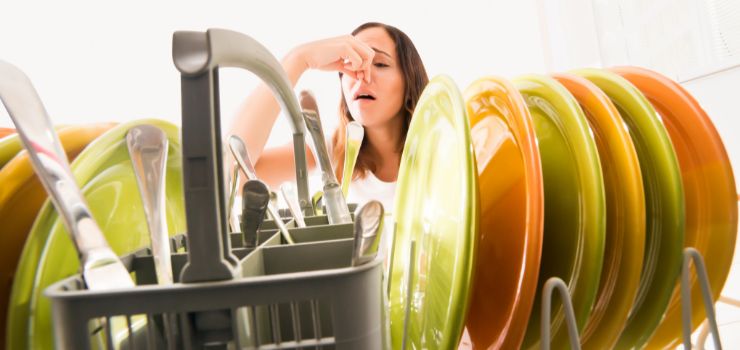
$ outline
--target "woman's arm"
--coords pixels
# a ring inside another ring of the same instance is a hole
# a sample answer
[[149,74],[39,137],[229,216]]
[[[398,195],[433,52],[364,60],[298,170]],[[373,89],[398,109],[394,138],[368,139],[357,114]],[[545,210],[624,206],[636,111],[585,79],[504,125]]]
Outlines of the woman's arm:
[[[269,185],[274,188],[283,182],[295,178],[292,143],[280,147],[263,150],[280,111],[280,106],[268,86],[260,84],[245,100],[231,126],[230,133],[240,136],[244,141],[259,177]],[[293,88],[307,69],[317,69],[329,71],[338,71],[355,76],[362,75],[369,80],[374,52],[370,47],[351,36],[347,35],[304,44],[294,49],[280,61]],[[307,149],[307,161],[310,170],[315,166],[314,158]]]
[[[293,152],[292,143],[268,150],[263,154],[264,147],[280,112],[280,107],[270,88],[262,82],[245,100],[231,126],[230,133],[237,135],[244,140],[251,159],[254,163],[255,169],[260,178],[273,188],[287,180],[295,177],[295,168],[293,162]],[[289,54],[281,62],[293,88],[307,68],[294,54]],[[307,155],[308,168],[313,168],[314,162],[311,156]],[[282,163],[280,167],[274,165]]]

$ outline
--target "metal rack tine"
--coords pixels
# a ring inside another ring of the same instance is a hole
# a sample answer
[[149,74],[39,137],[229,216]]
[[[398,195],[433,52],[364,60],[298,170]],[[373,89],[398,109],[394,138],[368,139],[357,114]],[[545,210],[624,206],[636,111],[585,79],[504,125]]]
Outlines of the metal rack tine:
[[703,258],[699,252],[693,247],[686,247],[683,252],[683,258],[681,282],[681,296],[682,318],[683,340],[684,349],[691,349],[692,320],[691,309],[691,295],[690,264],[693,259],[698,278],[698,281],[700,286],[709,328],[713,338],[716,349],[722,349],[711,290]]
[[[706,340],[709,335],[710,329],[709,331],[709,326],[706,318],[702,323],[699,334],[697,338],[696,345],[697,350],[703,350],[705,346]],[[732,298],[725,295],[721,295],[717,301],[719,303],[723,303],[732,306],[740,308],[740,300]]]
[[269,311],[270,315],[272,332],[273,339],[272,339],[275,344],[280,345],[282,342],[282,338],[280,329],[279,310],[279,304],[271,304],[269,307]]
[[413,280],[413,274],[410,272],[415,270],[415,259],[416,241],[411,239],[409,250],[409,272],[406,280],[407,284],[406,298],[406,302],[404,308],[404,323],[402,343],[402,349],[406,349],[408,336],[407,338],[409,324],[410,322],[409,318],[411,305],[411,298],[413,290],[412,286]]
[[[147,329],[146,333],[146,337],[147,345],[149,349],[156,349],[156,345],[155,338],[157,330],[156,329],[154,316],[151,314],[147,314],[147,322],[146,327]],[[168,342],[168,347],[170,346]]]
[[257,329],[257,306],[249,306],[249,318],[250,322],[249,326],[251,331],[254,337],[254,345],[257,349],[262,343],[262,341],[260,338],[260,334]]
[[550,325],[551,313],[552,295],[554,288],[559,291],[565,311],[566,322],[571,346],[571,349],[576,350],[581,349],[577,325],[568,288],[563,280],[557,277],[551,277],[545,282],[542,295],[541,324],[541,331],[540,342],[542,350],[550,350]]
[[298,343],[300,343],[302,339],[301,331],[300,326],[300,315],[299,304],[296,302],[291,302],[290,304],[292,321],[293,333],[294,340]]
[[165,334],[164,340],[167,344],[167,349],[172,350],[176,350],[177,348],[178,329],[177,326],[177,316],[173,314],[167,313],[162,314],[163,322],[164,327],[163,330]]
[[388,279],[386,287],[386,296],[390,297],[391,287],[390,276],[392,276],[392,268],[394,261],[395,245],[395,241],[396,243],[395,237],[397,230],[397,223],[393,219],[393,233],[389,238],[391,241],[390,247],[388,253],[387,251],[389,261],[388,266],[386,272],[386,276],[388,276]]
[[127,340],[129,347],[129,349],[136,349],[136,345],[134,339],[135,341],[133,334],[134,334],[132,324],[131,315],[126,315],[125,318],[128,335],[126,340]]
[[234,335],[234,347],[237,349],[245,349],[250,346],[249,341],[252,335],[249,333],[248,326],[249,322],[247,313],[247,309],[244,307],[233,307],[231,309],[233,324],[232,324]]
[[318,300],[310,300],[310,304],[312,316],[313,325],[314,329],[314,336],[318,344],[322,337],[319,309],[319,304]]
[[106,337],[106,349],[112,349],[113,347],[113,339],[111,327],[110,328],[111,322],[111,317],[106,317],[103,321],[103,326],[105,331]]

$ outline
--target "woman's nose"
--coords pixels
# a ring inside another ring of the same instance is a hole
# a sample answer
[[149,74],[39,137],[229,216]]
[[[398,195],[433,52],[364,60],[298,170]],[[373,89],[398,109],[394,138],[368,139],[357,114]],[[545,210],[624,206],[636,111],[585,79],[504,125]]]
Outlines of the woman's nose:
[[369,84],[363,79],[358,76],[358,78],[353,82],[352,87],[352,91],[356,91],[358,89],[363,86],[368,86]]
[[363,81],[367,84],[371,84],[373,80],[373,75],[374,75],[372,67],[366,72],[365,70],[357,71],[356,75],[358,80]]
[[[366,72],[362,71],[361,72],[357,72],[357,78],[354,83],[352,87],[356,87],[360,86],[357,84],[361,84],[367,86],[374,84],[373,83],[373,79],[369,79],[372,82],[368,83],[366,79],[365,73]],[[372,72],[371,70],[370,77],[372,78]]]

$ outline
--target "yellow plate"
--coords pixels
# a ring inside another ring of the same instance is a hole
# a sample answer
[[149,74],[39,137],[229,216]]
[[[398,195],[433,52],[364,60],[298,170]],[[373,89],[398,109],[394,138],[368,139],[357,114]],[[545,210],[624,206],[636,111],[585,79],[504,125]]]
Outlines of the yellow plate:
[[637,294],[642,266],[645,241],[645,203],[641,172],[635,147],[617,109],[606,94],[586,79],[570,74],[557,74],[553,76],[576,98],[589,122],[599,152],[605,187],[607,214],[607,225],[604,261],[596,301],[581,336],[581,342],[584,349],[610,349],[614,347],[623,328]]
[[636,149],[642,174],[646,208],[646,239],[642,273],[637,297],[634,303],[625,327],[617,343],[617,348],[640,348],[645,344],[657,327],[666,310],[672,290],[676,283],[682,259],[681,253],[684,236],[684,198],[679,167],[675,152],[667,133],[651,105],[638,89],[615,73],[598,69],[583,69],[573,72],[592,82],[608,95],[619,111],[629,131]]
[[[541,290],[545,282],[552,277],[559,277],[568,285],[579,330],[584,326],[596,296],[602,267],[606,220],[606,214],[603,179],[596,145],[590,133],[586,119],[576,101],[565,88],[553,79],[545,76],[526,76],[513,81],[527,103],[532,117],[542,163],[545,214],[542,255],[537,294],[523,345],[525,349],[540,348],[540,341],[551,341],[540,339]],[[551,320],[552,338],[552,347],[558,349],[569,345],[562,302],[553,303],[555,311]]]

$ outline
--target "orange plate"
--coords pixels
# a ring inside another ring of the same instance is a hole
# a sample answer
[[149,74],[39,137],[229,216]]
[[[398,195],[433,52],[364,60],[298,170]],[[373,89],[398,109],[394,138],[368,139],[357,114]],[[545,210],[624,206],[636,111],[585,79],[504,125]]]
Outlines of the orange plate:
[[[684,190],[686,210],[684,247],[695,247],[704,257],[714,300],[718,299],[730,270],[738,227],[738,206],[735,182],[729,158],[720,137],[710,119],[693,97],[677,83],[655,72],[635,67],[617,67],[612,70],[626,79],[642,92],[660,115],[672,142],[679,162]],[[680,292],[677,284],[664,317],[648,344],[647,348],[674,348],[681,343],[681,317]],[[692,323],[695,329],[705,319],[705,313],[696,276],[692,271]]]
[[476,81],[464,92],[472,129],[471,134],[474,144],[479,176],[480,204],[480,234],[471,304],[466,323],[466,327],[474,348],[497,348],[508,349],[519,348],[526,330],[537,286],[541,253],[544,217],[543,186],[540,157],[535,138],[534,129],[526,104],[516,88],[506,79],[487,77]]
[[554,74],[554,78],[569,90],[579,103],[587,118],[598,148],[604,180],[607,209],[607,225],[604,260],[596,301],[581,336],[581,342],[584,349],[606,349],[614,347],[625,324],[638,290],[643,259],[645,236],[645,202],[640,165],[634,145],[618,111],[607,95],[595,85],[584,78],[570,74]]
[[2,138],[8,135],[15,133],[15,129],[12,128],[0,127],[0,138]]

